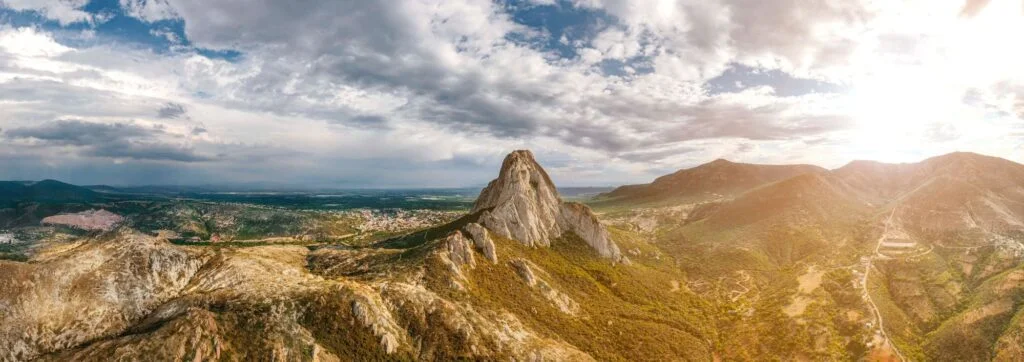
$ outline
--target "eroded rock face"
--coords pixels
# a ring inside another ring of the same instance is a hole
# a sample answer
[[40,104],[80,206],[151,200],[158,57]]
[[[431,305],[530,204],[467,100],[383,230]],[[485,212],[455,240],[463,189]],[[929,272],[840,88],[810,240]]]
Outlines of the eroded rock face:
[[559,219],[559,224],[563,231],[572,231],[596,250],[601,256],[605,257],[612,258],[618,261],[625,261],[617,245],[612,241],[608,232],[593,213],[590,208],[583,204],[572,202],[563,202],[561,206],[561,213]]
[[497,263],[497,254],[494,242],[491,238],[488,229],[477,223],[470,223],[463,228],[470,236],[473,241],[476,248],[485,255],[485,257],[493,263]]
[[546,172],[538,165],[529,151],[522,150],[513,152],[507,156],[503,162],[498,178],[492,181],[481,193],[474,205],[473,212],[485,211],[479,220],[482,224],[500,235],[517,240],[531,246],[548,246],[551,239],[558,237],[562,232],[558,225],[561,201],[553,184]]
[[475,261],[472,247],[469,240],[464,237],[461,232],[454,231],[446,237],[445,242],[450,259],[457,267],[468,266],[471,268],[475,266]]
[[550,246],[550,240],[558,237],[567,232],[574,232],[595,249],[604,257],[620,260],[621,256],[617,246],[610,239],[607,231],[600,223],[588,207],[583,204],[562,202],[552,181],[543,169],[535,160],[531,152],[526,150],[520,150],[510,153],[504,160],[498,178],[490,182],[477,199],[472,212],[481,214],[478,222],[498,235],[516,240],[530,246]]
[[[421,284],[416,271],[394,267],[397,261],[388,254],[339,253],[336,257],[353,257],[359,262],[345,263],[327,259],[341,269],[335,275],[359,275],[359,280],[338,276],[326,278],[308,272],[309,250],[299,246],[263,246],[217,250],[181,246],[124,228],[118,234],[85,240],[77,247],[56,252],[46,259],[34,259],[32,263],[0,261],[0,361],[215,360],[237,361],[258,360],[306,361],[375,360],[448,360],[463,359],[500,360],[589,361],[594,359],[570,344],[539,335],[507,311],[480,307],[463,300],[450,300]],[[450,266],[467,273],[472,266],[474,243],[457,230],[437,244],[435,256],[443,256]],[[358,263],[378,263],[393,273],[363,272]],[[408,264],[422,265],[422,259]]]
[[143,234],[125,230],[112,240],[92,241],[63,256],[48,261],[33,263],[0,263],[0,310],[5,310],[0,315],[0,360],[26,360],[35,358],[44,353],[69,348],[104,335],[118,334],[165,302],[175,297],[188,287],[210,256],[207,252],[170,247],[166,243]]
[[538,275],[541,274],[547,275],[535,265],[524,259],[515,259],[510,262],[515,271],[529,287],[536,289],[557,308],[562,312],[571,315],[577,315],[580,309],[579,304],[566,294],[556,289],[545,280]]
[[463,268],[471,269],[475,267],[475,261],[472,242],[465,237],[460,231],[451,231],[442,241],[442,248],[434,253],[434,257],[438,259],[442,265],[446,266],[450,286],[457,290],[465,290],[465,283],[467,279],[464,273]]

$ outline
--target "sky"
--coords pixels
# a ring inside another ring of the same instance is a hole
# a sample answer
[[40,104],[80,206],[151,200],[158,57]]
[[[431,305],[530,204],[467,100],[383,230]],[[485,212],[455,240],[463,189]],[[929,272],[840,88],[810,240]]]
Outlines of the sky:
[[251,184],[323,187],[455,187],[483,185],[495,176],[505,153],[530,148],[560,186],[586,186],[649,182],[657,176],[720,158],[749,163],[809,163],[834,168],[856,159],[906,163],[954,151],[973,151],[1023,162],[1024,106],[1024,2],[993,0],[536,0],[514,1],[472,0],[0,0],[0,179],[34,180],[52,178],[79,184],[141,185]]

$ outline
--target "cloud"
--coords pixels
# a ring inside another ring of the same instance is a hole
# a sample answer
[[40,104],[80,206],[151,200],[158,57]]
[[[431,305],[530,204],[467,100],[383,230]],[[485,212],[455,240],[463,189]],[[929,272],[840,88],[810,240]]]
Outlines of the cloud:
[[174,9],[167,0],[118,0],[126,15],[134,17],[147,22],[154,22],[164,20],[175,19],[177,15]]
[[160,127],[145,127],[132,123],[117,123],[109,124],[86,122],[79,120],[58,120],[33,127],[24,127],[7,130],[4,134],[7,139],[32,141],[27,145],[37,147],[50,147],[73,146],[86,156],[122,159],[192,162],[210,161],[214,158],[197,154],[191,147],[162,142],[157,139],[166,134]]
[[70,145],[79,146],[99,144],[114,142],[126,138],[133,138],[148,137],[157,130],[144,128],[135,124],[125,123],[105,124],[85,122],[78,120],[58,120],[35,127],[17,128],[6,131],[6,136],[15,138],[35,139],[61,145]]
[[[697,99],[692,103],[669,103],[646,92],[637,96],[644,107],[625,106],[617,111],[604,105],[621,103],[604,95],[603,90],[635,87],[643,82],[666,82],[657,86],[672,85],[673,78],[659,75],[640,75],[628,80],[591,73],[589,64],[549,60],[546,54],[528,46],[508,41],[508,34],[528,32],[489,0],[436,4],[402,1],[384,5],[376,2],[332,1],[315,4],[321,11],[295,11],[294,6],[273,2],[198,2],[172,1],[185,21],[188,37],[198,44],[214,48],[236,46],[264,60],[259,71],[241,81],[252,91],[245,98],[275,98],[274,108],[310,113],[301,108],[321,110],[312,115],[358,126],[378,125],[380,119],[355,110],[349,105],[332,104],[309,96],[320,92],[312,88],[328,84],[347,84],[364,93],[387,92],[405,101],[370,114],[388,113],[397,119],[423,119],[455,131],[485,132],[500,137],[552,136],[578,146],[602,148],[614,152],[630,147],[646,146],[650,143],[630,140],[642,134],[621,134],[624,128],[616,124],[624,113],[642,113],[646,123],[665,124],[679,132],[693,130],[689,139],[726,136],[759,139],[780,137],[783,131],[827,130],[837,128],[827,117],[792,116],[803,125],[778,125],[772,114],[762,118],[744,112],[744,104],[724,111],[743,116],[741,120],[717,116],[705,110],[721,110],[710,101]],[[822,4],[803,9],[798,2],[773,2],[778,8],[770,12],[762,5],[737,2],[716,7],[678,2],[679,16],[699,19],[698,15],[731,8],[735,18],[714,20],[723,24],[696,24],[677,40],[670,21],[631,12],[640,7],[609,2],[598,6],[621,18],[635,38],[655,32],[660,43],[662,58],[676,52],[681,61],[701,62],[705,56],[687,56],[687,49],[706,46],[711,54],[736,42],[746,54],[757,55],[767,49],[806,46],[811,28],[835,21],[854,23],[864,14],[853,6]],[[643,53],[641,45],[615,50],[602,51],[617,59]],[[729,32],[729,22],[747,21],[755,29]],[[754,19],[756,13],[782,13],[771,19]],[[759,111],[783,112],[785,107],[758,107]],[[789,54],[794,60],[806,54],[794,50]],[[711,62],[705,68],[720,69],[725,65]],[[747,127],[767,118],[769,125]],[[343,20],[321,18],[342,13]],[[789,31],[775,38],[763,34]],[[819,126],[809,125],[817,119],[828,123]],[[646,44],[653,40],[633,40],[632,44]],[[237,14],[223,20],[217,14]],[[266,91],[292,88],[292,92]],[[631,110],[627,108],[647,108],[655,111]],[[293,40],[290,34],[306,34]],[[290,64],[305,64],[301,70]],[[696,85],[690,92],[702,92]]]
[[968,17],[974,17],[989,4],[990,0],[966,0],[961,12],[961,16]]
[[[387,163],[396,183],[431,179],[428,167],[458,167],[466,184],[489,179],[492,170],[482,168],[512,148],[533,148],[564,164],[552,173],[629,181],[671,168],[734,154],[770,158],[773,153],[802,155],[801,162],[844,163],[848,154],[836,151],[858,142],[866,144],[886,126],[912,123],[921,132],[888,132],[896,138],[944,139],[949,144],[975,139],[966,133],[992,134],[1022,117],[1019,64],[1024,54],[1001,45],[1006,35],[984,42],[966,41],[1007,23],[991,22],[1001,11],[996,0],[972,17],[961,16],[964,2],[911,0],[904,2],[765,0],[585,0],[508,3],[485,0],[306,1],[297,3],[266,0],[120,0],[122,15],[137,18],[145,28],[143,44],[99,26],[90,40],[68,40],[73,27],[0,27],[0,123],[7,132],[43,134],[51,120],[76,120],[91,140],[15,137],[22,149],[0,144],[0,155],[35,153],[51,164],[66,164],[79,155],[129,164],[160,160],[213,177],[359,182],[387,175],[357,168]],[[956,117],[972,120],[979,108],[990,109],[983,133],[962,125],[926,132],[926,125]],[[964,89],[980,89],[983,94],[964,101]],[[107,136],[108,149],[93,142]],[[948,90],[957,97],[945,97],[934,90]],[[954,139],[948,130],[965,133]],[[1001,91],[991,84],[1005,82]]]
[[50,19],[57,21],[63,25],[93,21],[93,15],[83,10],[90,0],[2,0],[0,3],[0,8],[5,7],[19,11],[35,11],[44,17]]
[[202,162],[215,160],[215,157],[198,154],[193,149],[186,146],[166,143],[128,140],[119,140],[112,143],[95,145],[87,150],[85,154],[92,156],[120,159],[147,160],[187,162]]
[[686,146],[681,147],[673,147],[657,150],[645,150],[625,152],[618,155],[618,157],[631,161],[638,162],[649,162],[661,160],[670,157],[685,155],[686,154],[699,151],[700,149],[696,147]]
[[173,119],[180,118],[188,113],[185,106],[179,103],[168,102],[158,110],[158,117],[166,119],[170,118]]

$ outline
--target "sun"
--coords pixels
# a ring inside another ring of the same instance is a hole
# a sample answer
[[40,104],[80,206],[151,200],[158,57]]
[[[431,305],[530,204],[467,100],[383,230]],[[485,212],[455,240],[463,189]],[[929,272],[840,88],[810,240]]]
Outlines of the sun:
[[908,69],[898,74],[894,73],[880,74],[871,78],[862,79],[847,95],[847,111],[854,124],[851,136],[850,152],[857,158],[891,162],[901,162],[917,158],[923,148],[928,148],[926,136],[930,128],[937,124],[950,121],[949,116],[959,112],[959,97],[954,88],[915,69]]
[[846,95],[845,110],[854,123],[848,152],[850,157],[892,162],[911,161],[924,154],[944,151],[934,132],[950,125],[975,123],[982,116],[976,108],[964,103],[965,95],[970,91],[991,89],[997,83],[1008,78],[1024,79],[1024,48],[1012,45],[1024,34],[1024,12],[1019,1],[994,1],[977,14],[968,18],[956,12],[905,20],[921,22],[934,31],[930,36],[915,44],[913,49],[900,49],[906,53],[898,56],[878,50],[860,65],[860,71],[852,82],[852,88]]

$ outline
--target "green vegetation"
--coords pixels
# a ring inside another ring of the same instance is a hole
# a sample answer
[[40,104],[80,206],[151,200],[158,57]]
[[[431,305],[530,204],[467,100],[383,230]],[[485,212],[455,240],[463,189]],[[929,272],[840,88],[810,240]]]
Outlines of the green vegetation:
[[[508,310],[518,316],[531,328],[550,338],[561,339],[589,353],[599,360],[650,360],[683,358],[689,360],[704,359],[712,352],[709,340],[716,337],[710,317],[704,313],[709,309],[695,295],[684,289],[672,291],[672,282],[682,282],[685,277],[667,263],[620,265],[616,267],[572,234],[552,242],[551,248],[528,248],[515,241],[500,239],[496,240],[500,262],[495,265],[485,262],[472,271],[467,295],[452,293],[451,298],[467,298],[475,304],[491,308]],[[507,261],[522,257],[537,266],[537,274],[556,289],[568,295],[580,304],[581,311],[578,316],[566,315],[522,280]]]
[[28,260],[29,258],[27,253],[28,249],[28,244],[23,243],[19,244],[0,244],[0,260],[7,260],[23,262]]

